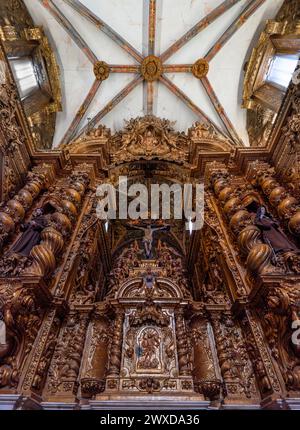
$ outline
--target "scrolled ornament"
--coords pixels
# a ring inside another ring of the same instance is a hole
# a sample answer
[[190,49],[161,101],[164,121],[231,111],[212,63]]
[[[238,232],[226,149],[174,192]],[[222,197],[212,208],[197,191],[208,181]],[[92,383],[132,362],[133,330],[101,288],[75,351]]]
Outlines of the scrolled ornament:
[[40,244],[33,247],[30,253],[30,256],[33,260],[33,264],[25,270],[24,274],[29,275],[37,276],[46,277],[54,270],[56,263],[54,255],[52,251],[44,245]]
[[271,192],[269,196],[269,200],[272,206],[277,207],[284,198],[286,197],[287,193],[284,187],[278,186],[279,187],[275,187]]
[[280,218],[287,219],[291,217],[296,210],[297,204],[297,199],[291,196],[288,196],[281,201],[277,208],[278,213],[280,217]]
[[251,250],[248,256],[247,261],[247,267],[250,272],[255,276],[260,275],[269,271],[270,271],[271,267],[272,250],[269,245],[263,244],[256,244]]
[[248,255],[254,246],[260,243],[261,237],[261,233],[259,228],[254,225],[251,225],[246,227],[246,228],[242,230],[238,237],[238,243],[240,247],[240,248],[245,255]]
[[43,241],[42,243],[50,249],[54,254],[58,254],[62,249],[64,244],[64,242],[62,234],[58,232],[58,231],[51,227],[46,227],[41,234],[41,237]]
[[289,231],[294,235],[296,236],[300,236],[300,211],[298,211],[292,216],[288,224]]
[[227,186],[221,190],[218,196],[219,199],[223,204],[231,197],[234,190],[233,187]]
[[11,200],[7,203],[7,207],[6,209],[7,213],[11,215],[15,222],[18,222],[24,219],[25,215],[25,210],[23,206],[16,200]]
[[224,206],[224,208],[223,209],[225,214],[228,218],[234,215],[237,211],[241,210],[242,206],[241,203],[240,198],[236,197],[232,197],[234,198],[229,199]]
[[244,210],[239,210],[238,212],[234,214],[230,221],[230,227],[232,231],[236,234],[240,234],[238,233],[243,230],[247,225],[251,224],[251,215],[248,211]]

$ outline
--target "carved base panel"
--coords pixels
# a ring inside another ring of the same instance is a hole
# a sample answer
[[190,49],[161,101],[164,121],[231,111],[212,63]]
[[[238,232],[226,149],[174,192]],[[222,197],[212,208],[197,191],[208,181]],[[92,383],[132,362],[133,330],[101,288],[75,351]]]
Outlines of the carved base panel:
[[76,399],[76,394],[78,390],[79,384],[78,382],[65,380],[55,387],[55,393],[47,395],[43,398],[48,402],[74,402]]
[[177,395],[186,394],[193,394],[195,395],[192,377],[166,378],[162,376],[154,377],[150,375],[144,375],[140,377],[130,378],[107,378],[106,385],[105,394],[125,393],[132,394],[140,394],[144,395],[147,394],[163,396],[161,395],[179,394]]
[[80,409],[87,410],[119,410],[123,409],[130,410],[140,410],[144,411],[155,410],[179,410],[200,410],[209,409],[210,405],[210,401],[204,401],[201,396],[193,395],[180,395],[171,397],[158,395],[159,396],[149,399],[149,396],[140,396],[128,395],[124,396],[114,395],[98,396],[96,400],[89,401],[88,403],[80,405]]

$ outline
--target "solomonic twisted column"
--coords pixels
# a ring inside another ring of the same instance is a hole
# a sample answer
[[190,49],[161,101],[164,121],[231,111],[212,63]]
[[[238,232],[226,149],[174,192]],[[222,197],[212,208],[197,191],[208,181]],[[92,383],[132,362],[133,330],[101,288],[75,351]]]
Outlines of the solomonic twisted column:
[[191,370],[190,367],[190,363],[189,350],[187,340],[187,335],[185,326],[184,313],[183,308],[175,311],[176,336],[177,338],[177,349],[178,357],[179,371],[180,375],[189,375]]
[[8,201],[3,211],[0,212],[0,250],[5,242],[11,234],[13,234],[17,226],[25,217],[26,211],[31,207],[33,202],[41,192],[41,191],[47,187],[51,172],[52,166],[44,164],[43,165],[36,167],[30,172],[28,174],[26,184],[12,199]]
[[291,234],[297,237],[300,237],[300,202],[293,196],[277,181],[274,169],[271,168],[269,164],[255,162],[250,165],[249,173],[254,179],[265,195],[270,203],[276,210],[280,218],[286,223]]
[[56,266],[56,257],[62,250],[64,246],[65,238],[70,233],[72,226],[77,220],[83,197],[89,183],[89,175],[85,172],[75,172],[71,177],[65,188],[57,190],[50,198],[49,201],[53,198],[61,208],[61,212],[58,211],[51,215],[49,225],[42,231],[41,236],[42,240],[40,244],[33,247],[30,253],[33,262],[30,267],[25,270],[24,274],[29,275],[47,277],[52,273]]
[[262,242],[261,236],[259,228],[254,225],[253,220],[253,215],[246,209],[251,200],[259,204],[259,196],[256,196],[250,185],[239,187],[233,185],[231,176],[225,166],[219,166],[215,169],[212,169],[210,173],[210,181],[215,194],[224,214],[228,221],[231,230],[236,237],[239,246],[243,254],[247,259],[247,267],[250,272],[254,274],[260,274],[272,270],[271,260],[272,254],[272,250],[270,246]]
[[111,344],[109,364],[108,373],[109,376],[118,376],[120,372],[122,350],[123,332],[124,312],[121,308],[116,311],[116,315],[114,327],[114,332]]

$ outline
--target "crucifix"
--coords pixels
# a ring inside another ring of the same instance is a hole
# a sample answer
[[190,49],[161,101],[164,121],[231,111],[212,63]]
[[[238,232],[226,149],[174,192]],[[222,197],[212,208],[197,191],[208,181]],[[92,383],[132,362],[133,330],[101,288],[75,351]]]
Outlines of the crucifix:
[[148,223],[142,223],[144,224],[140,225],[131,224],[130,227],[143,231],[144,235],[142,242],[143,242],[145,251],[146,258],[149,259],[152,257],[152,251],[153,245],[154,233],[158,231],[169,231],[170,229],[170,225],[164,225],[157,227],[155,225]]

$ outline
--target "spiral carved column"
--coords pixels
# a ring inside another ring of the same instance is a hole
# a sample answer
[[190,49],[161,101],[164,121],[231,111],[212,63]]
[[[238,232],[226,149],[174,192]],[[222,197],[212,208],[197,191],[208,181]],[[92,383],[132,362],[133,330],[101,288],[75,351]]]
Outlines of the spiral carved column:
[[114,326],[114,331],[111,344],[110,355],[108,374],[110,376],[118,376],[120,372],[121,358],[122,351],[123,334],[124,312],[122,309],[117,309]]
[[250,165],[248,174],[254,178],[255,182],[261,189],[267,198],[269,202],[276,210],[280,218],[286,223],[291,234],[297,237],[300,237],[300,202],[293,196],[277,181],[274,170],[266,163],[259,163],[255,162]]
[[89,177],[88,173],[83,172],[75,172],[71,177],[69,182],[65,188],[54,191],[52,198],[59,202],[62,212],[56,212],[51,216],[51,220],[48,227],[43,230],[41,234],[42,240],[40,244],[33,247],[30,254],[33,262],[31,266],[25,271],[25,275],[30,275],[46,277],[52,273],[56,266],[56,256],[62,251],[64,244],[64,237],[68,235],[71,230],[72,226],[77,220],[84,194],[89,183]]
[[175,314],[176,331],[177,339],[177,347],[178,359],[179,369],[180,375],[190,375],[190,363],[189,350],[187,340],[187,336],[184,317],[184,313],[183,309],[178,309]]
[[249,190],[251,187],[246,185],[244,189],[238,188],[232,184],[232,179],[226,167],[224,166],[210,172],[210,180],[215,194],[229,224],[231,230],[237,238],[237,242],[242,253],[247,259],[247,267],[250,272],[254,274],[260,274],[270,270],[272,267],[271,263],[272,251],[269,245],[262,243],[260,231],[253,223],[253,215],[246,209],[246,205],[249,204],[249,195],[254,201],[259,202],[258,197],[256,199],[254,191]]
[[44,188],[47,187],[51,174],[51,166],[44,164],[44,165],[36,167],[30,172],[28,174],[26,184],[12,199],[8,201],[3,211],[0,212],[0,251],[3,246],[4,242],[8,239],[9,235],[15,231],[17,224],[21,222],[24,219],[26,212],[31,206],[33,202]]

